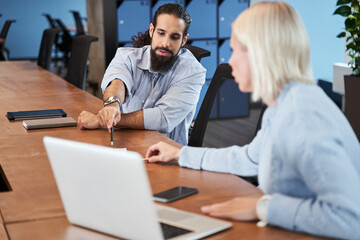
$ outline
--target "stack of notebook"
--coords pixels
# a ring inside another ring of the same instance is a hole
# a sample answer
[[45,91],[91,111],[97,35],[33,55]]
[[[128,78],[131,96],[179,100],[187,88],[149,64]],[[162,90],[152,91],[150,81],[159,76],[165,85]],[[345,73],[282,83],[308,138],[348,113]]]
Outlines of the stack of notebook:
[[23,120],[23,126],[27,129],[33,129],[48,128],[59,127],[76,126],[77,122],[72,118],[67,116],[67,114],[61,109],[51,109],[47,110],[24,111],[12,112],[7,112],[7,116],[9,120]]

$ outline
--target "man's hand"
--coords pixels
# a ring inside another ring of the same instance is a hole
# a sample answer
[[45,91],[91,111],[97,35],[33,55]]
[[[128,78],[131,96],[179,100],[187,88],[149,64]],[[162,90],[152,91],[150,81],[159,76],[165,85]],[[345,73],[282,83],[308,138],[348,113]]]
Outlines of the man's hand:
[[120,122],[121,116],[119,104],[117,102],[107,105],[107,106],[100,110],[97,116],[101,127],[108,128],[109,132],[110,132],[112,127],[117,125]]
[[214,217],[226,218],[234,220],[243,221],[247,221],[258,220],[258,217],[256,213],[256,208],[257,202],[260,197],[253,198],[247,197],[237,197],[225,202],[219,203],[201,207],[201,211],[204,213]]
[[173,146],[164,142],[159,142],[155,144],[151,146],[150,146],[147,152],[146,157],[146,159],[147,157],[149,162],[174,162],[179,160],[179,153],[181,149]]
[[99,121],[97,115],[94,114],[86,111],[82,111],[79,116],[78,119],[78,123],[80,127],[80,129],[96,129],[100,127]]

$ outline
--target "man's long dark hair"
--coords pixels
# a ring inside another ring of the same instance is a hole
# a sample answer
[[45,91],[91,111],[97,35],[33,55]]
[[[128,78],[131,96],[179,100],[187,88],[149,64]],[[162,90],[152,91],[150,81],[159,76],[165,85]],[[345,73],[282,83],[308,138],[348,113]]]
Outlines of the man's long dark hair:
[[[158,16],[162,14],[174,15],[180,19],[184,20],[185,24],[185,29],[183,35],[183,37],[187,35],[191,22],[191,18],[189,14],[186,10],[185,8],[178,4],[165,4],[161,6],[160,6],[155,13],[153,20],[154,29],[156,28]],[[150,45],[151,43],[151,39],[149,34],[149,30],[148,29],[145,33],[139,32],[136,37],[136,35],[132,36],[131,40],[132,40],[133,47],[142,47],[146,45]]]

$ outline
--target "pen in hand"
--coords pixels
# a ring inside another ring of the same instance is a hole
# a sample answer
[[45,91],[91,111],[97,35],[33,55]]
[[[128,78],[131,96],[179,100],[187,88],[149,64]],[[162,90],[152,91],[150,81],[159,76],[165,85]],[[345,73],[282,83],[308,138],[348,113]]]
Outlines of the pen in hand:
[[111,128],[111,146],[113,146],[113,125]]

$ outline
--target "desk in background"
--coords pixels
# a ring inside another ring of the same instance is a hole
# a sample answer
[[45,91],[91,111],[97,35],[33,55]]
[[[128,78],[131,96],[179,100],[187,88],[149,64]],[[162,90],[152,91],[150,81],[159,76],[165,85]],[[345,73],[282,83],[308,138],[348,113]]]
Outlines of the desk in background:
[[[42,140],[45,135],[101,145],[110,147],[110,137],[108,131],[103,129],[93,130],[81,130],[77,127],[43,129],[27,131],[22,126],[22,121],[10,122],[4,114],[9,111],[61,108],[71,117],[76,118],[83,109],[96,113],[102,106],[102,101],[88,93],[83,91],[68,83],[64,80],[28,61],[0,62],[0,133],[0,164],[13,190],[0,193],[0,239],[116,239],[110,236],[72,225],[67,220],[64,211]],[[153,192],[158,192],[179,185],[191,186],[198,189],[199,193],[184,199],[168,204],[169,206],[201,214],[200,207],[211,203],[224,201],[237,196],[258,196],[261,192],[255,187],[233,175],[187,169],[172,165],[151,164],[147,162],[146,166]],[[255,222],[233,222],[233,228],[211,236],[208,239],[317,239],[314,237],[271,227],[257,228]],[[116,130],[114,134],[114,147],[136,151],[144,156],[149,146],[161,140],[175,145],[179,145],[156,131],[134,130]]]

